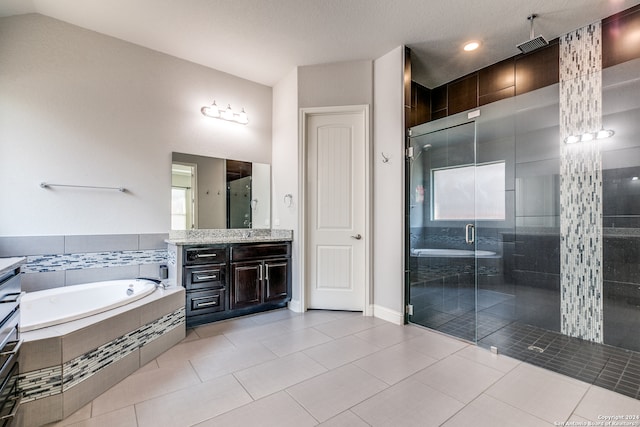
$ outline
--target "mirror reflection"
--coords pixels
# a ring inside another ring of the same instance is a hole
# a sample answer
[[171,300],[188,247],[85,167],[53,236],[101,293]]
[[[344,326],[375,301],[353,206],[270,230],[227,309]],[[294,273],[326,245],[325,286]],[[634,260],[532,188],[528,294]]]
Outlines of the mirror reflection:
[[270,164],[255,163],[174,152],[172,156],[171,221],[171,230],[238,228],[270,228]]

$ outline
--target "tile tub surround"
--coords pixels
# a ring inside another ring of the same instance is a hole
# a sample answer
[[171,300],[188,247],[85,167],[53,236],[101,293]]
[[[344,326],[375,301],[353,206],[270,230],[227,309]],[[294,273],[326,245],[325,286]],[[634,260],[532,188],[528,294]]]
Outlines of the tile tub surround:
[[22,412],[25,426],[36,426],[59,420],[67,416],[105,391],[110,387],[183,339],[185,335],[184,289],[176,286],[165,290],[159,289],[149,296],[123,307],[75,321],[21,334],[24,341],[20,369],[20,386],[23,396]]
[[28,292],[76,284],[107,280],[126,279],[136,277],[159,277],[159,265],[167,263],[166,241],[168,233],[152,234],[83,235],[61,236],[26,236],[0,237],[0,256],[25,256],[27,261],[23,269],[22,288]]

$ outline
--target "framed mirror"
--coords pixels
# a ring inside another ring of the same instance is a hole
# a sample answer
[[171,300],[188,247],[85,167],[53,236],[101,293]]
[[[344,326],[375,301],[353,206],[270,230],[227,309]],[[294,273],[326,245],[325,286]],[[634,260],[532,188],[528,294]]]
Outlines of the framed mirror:
[[256,163],[173,152],[172,158],[171,217],[171,230],[242,228],[270,228],[270,209],[271,177],[269,164]]

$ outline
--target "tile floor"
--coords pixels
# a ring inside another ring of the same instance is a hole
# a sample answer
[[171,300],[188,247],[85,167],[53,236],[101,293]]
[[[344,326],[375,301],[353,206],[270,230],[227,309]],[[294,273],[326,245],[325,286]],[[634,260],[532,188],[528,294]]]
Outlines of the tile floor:
[[185,426],[392,426],[555,426],[572,421],[574,425],[605,425],[603,417],[624,415],[633,418],[620,425],[640,425],[640,401],[501,355],[496,356],[486,350],[416,326],[399,326],[355,313],[323,311],[311,311],[301,315],[283,309],[253,316],[188,329],[186,339],[66,419],[54,426],[180,427]]

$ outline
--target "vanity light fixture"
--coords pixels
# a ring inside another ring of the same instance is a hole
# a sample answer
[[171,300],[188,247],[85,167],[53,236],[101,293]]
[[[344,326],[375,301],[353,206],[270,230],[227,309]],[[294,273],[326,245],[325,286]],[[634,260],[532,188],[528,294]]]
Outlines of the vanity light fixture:
[[594,140],[600,140],[612,137],[616,133],[612,130],[602,129],[596,132],[587,132],[582,134],[576,135],[570,135],[564,139],[565,144],[574,144],[580,142],[586,142]]
[[476,50],[480,45],[480,42],[476,41],[469,41],[464,45],[463,50],[468,52]]
[[226,108],[221,108],[217,106],[215,101],[209,106],[203,106],[201,109],[201,113],[207,117],[216,118],[241,124],[248,124],[249,119],[243,107],[240,113],[234,112],[229,103]]

